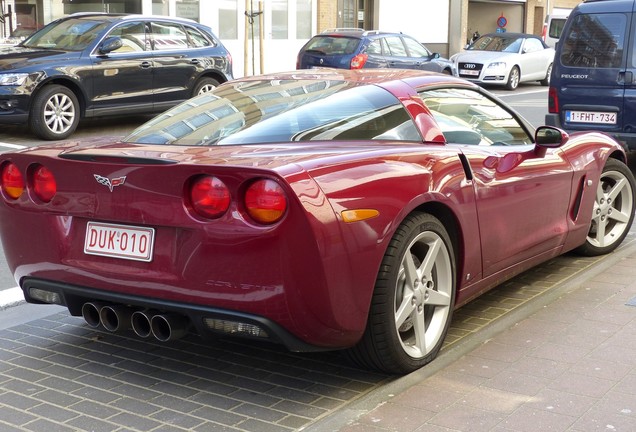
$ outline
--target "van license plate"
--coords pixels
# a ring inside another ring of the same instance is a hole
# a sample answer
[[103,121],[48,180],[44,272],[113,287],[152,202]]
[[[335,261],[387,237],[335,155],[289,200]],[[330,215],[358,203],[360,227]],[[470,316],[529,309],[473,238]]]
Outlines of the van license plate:
[[576,111],[566,111],[565,116],[566,122],[577,123],[611,124],[616,124],[617,120],[617,112],[598,112]]
[[152,256],[154,243],[154,228],[140,227],[94,222],[88,222],[86,232],[84,250],[85,254],[104,256],[130,260],[149,262],[152,260]]

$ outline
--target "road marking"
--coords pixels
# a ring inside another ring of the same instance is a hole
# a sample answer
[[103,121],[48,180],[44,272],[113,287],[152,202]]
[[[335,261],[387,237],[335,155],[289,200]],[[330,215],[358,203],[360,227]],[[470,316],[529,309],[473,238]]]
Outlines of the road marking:
[[0,290],[0,310],[6,309],[6,308],[18,305],[25,302],[23,291],[19,287],[15,287],[10,289]]
[[23,149],[27,148],[27,146],[15,144],[6,143],[4,142],[0,142],[0,146],[14,149]]

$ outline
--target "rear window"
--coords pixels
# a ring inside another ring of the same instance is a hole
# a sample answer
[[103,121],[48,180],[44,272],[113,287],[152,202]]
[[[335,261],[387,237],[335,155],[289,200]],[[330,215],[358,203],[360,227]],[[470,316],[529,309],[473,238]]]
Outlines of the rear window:
[[612,13],[605,14],[588,14],[578,15],[573,18],[569,31],[565,38],[561,38],[562,47],[560,61],[564,66],[594,68],[613,68],[620,67],[624,49],[625,31],[627,23],[627,18],[624,14]]
[[124,141],[148,144],[213,145],[254,144],[280,142],[297,142],[321,140],[381,140],[422,141],[413,121],[400,101],[387,91],[377,86],[361,85],[335,80],[303,80],[297,81],[266,80],[230,83],[219,87],[213,91],[192,99],[164,113],[139,128],[127,137]]
[[356,38],[333,36],[316,36],[310,40],[305,48],[305,52],[310,51],[315,51],[325,55],[346,55],[353,54],[360,42],[360,39]]

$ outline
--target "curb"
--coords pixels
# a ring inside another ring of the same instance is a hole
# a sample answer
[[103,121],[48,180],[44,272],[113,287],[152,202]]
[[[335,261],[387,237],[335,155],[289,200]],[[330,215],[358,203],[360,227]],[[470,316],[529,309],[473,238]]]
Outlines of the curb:
[[12,288],[0,291],[0,311],[12,307],[25,303],[25,299],[22,290],[18,287]]

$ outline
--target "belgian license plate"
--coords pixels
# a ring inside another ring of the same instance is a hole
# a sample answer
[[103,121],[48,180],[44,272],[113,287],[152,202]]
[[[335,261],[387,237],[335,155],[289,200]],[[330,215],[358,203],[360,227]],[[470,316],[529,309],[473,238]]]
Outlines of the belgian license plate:
[[601,112],[579,111],[566,111],[565,118],[567,122],[578,123],[610,124],[616,124],[617,120],[617,112]]
[[154,228],[141,227],[95,222],[88,222],[86,232],[84,250],[85,254],[104,256],[130,260],[150,262],[152,258],[154,243]]
[[476,70],[464,69],[460,69],[460,74],[464,75],[473,76],[479,76],[480,71]]

